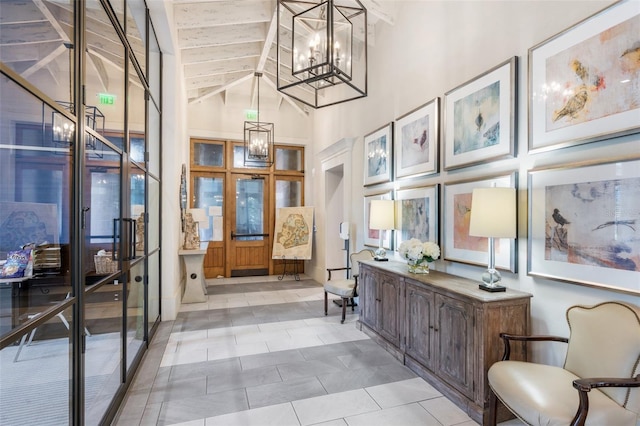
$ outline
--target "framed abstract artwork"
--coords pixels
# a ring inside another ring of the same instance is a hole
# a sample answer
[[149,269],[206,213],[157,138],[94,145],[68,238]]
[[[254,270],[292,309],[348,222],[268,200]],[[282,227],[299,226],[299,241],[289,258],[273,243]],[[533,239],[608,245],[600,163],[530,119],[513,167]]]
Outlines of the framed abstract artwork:
[[391,191],[380,194],[365,196],[364,199],[364,226],[365,230],[364,243],[365,246],[379,247],[380,237],[380,232],[382,232],[383,244],[383,248],[390,250],[392,249],[392,235],[393,231],[389,230],[385,230],[369,229],[370,208],[372,200],[391,200],[392,198]]
[[529,171],[528,179],[529,209],[529,231],[528,274],[578,284],[635,294],[640,294],[640,160],[633,160]]
[[438,172],[439,138],[439,98],[436,98],[397,119],[394,127],[395,173],[396,178],[432,174]]
[[514,157],[517,144],[515,143],[516,133],[517,75],[517,57],[513,57],[445,94],[444,115],[445,119],[444,134],[444,169],[452,169],[472,165],[496,159]]
[[390,181],[391,179],[393,135],[393,123],[389,123],[364,137],[364,185],[366,186]]
[[580,144],[640,131],[640,68],[638,42],[640,31],[640,9],[637,1],[621,1],[555,36],[529,49],[529,152],[538,152]]
[[[487,177],[477,180],[468,180],[444,184],[443,207],[443,258],[447,260],[476,265],[486,266],[489,254],[487,238],[470,236],[469,229],[472,195],[473,189],[492,186],[517,188],[517,171],[506,175]],[[517,272],[517,239],[506,239],[495,239],[495,265],[497,269]]]
[[439,244],[438,213],[439,209],[438,202],[439,184],[434,186],[418,188],[398,190],[396,194],[396,247],[399,247],[401,242],[415,237],[423,242],[429,241],[434,242]]

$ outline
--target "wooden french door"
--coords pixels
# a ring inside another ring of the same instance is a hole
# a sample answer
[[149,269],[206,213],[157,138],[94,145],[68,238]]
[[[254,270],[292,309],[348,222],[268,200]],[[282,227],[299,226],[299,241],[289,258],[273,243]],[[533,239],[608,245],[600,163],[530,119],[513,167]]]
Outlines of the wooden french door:
[[271,244],[269,208],[269,179],[268,175],[232,173],[226,195],[227,205],[228,241],[227,272],[230,277],[265,275],[269,275],[269,256]]

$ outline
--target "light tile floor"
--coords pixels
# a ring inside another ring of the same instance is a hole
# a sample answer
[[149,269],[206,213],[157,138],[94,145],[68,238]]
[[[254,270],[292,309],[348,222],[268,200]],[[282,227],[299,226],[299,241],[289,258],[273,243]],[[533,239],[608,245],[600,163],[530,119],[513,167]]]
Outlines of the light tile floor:
[[[323,290],[320,284],[303,276],[300,281],[287,280],[279,281],[274,277],[209,280],[207,302],[183,305],[176,321],[162,323],[128,392],[114,425],[246,426],[321,425],[325,426],[392,425],[477,425],[467,415],[426,382],[404,366],[355,327],[358,312],[349,311],[345,324],[340,324],[340,308],[331,303],[328,317],[323,316]],[[500,426],[521,424],[513,421]]]

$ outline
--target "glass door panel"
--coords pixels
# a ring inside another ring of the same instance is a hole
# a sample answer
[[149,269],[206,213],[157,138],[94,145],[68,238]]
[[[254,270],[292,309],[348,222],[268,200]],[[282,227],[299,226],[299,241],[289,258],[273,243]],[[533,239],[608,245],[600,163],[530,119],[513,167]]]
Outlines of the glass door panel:
[[86,327],[85,372],[85,425],[99,425],[121,383],[122,360],[122,342],[123,302],[124,298],[122,278],[89,286],[85,293],[85,323]]
[[259,177],[252,175],[233,174],[231,186],[233,193],[226,196],[230,202],[231,220],[229,264],[230,262],[230,276],[268,275],[269,271],[270,236],[266,230],[269,216],[268,205],[267,176]]
[[148,283],[147,287],[148,307],[148,330],[150,332],[156,321],[160,320],[160,251],[157,251],[148,257]]
[[126,316],[127,325],[126,338],[127,369],[129,368],[143,345],[145,336],[144,319],[144,278],[146,274],[144,260],[141,260],[131,266],[128,275],[128,280],[126,281],[127,291],[126,305],[127,303]]
[[200,240],[209,242],[204,261],[204,270],[206,278],[214,278],[225,273],[224,227],[224,174],[220,174],[197,172],[192,172],[192,183],[193,207],[204,209],[209,222],[199,223]]

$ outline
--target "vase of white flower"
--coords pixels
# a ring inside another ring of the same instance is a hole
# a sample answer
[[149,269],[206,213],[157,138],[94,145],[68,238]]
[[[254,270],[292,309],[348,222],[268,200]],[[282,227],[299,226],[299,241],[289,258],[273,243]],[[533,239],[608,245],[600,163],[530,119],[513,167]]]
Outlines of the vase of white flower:
[[429,273],[429,264],[439,258],[440,254],[440,248],[435,242],[422,242],[414,237],[412,239],[403,241],[398,248],[400,255],[408,261],[408,270],[410,273],[423,274]]

